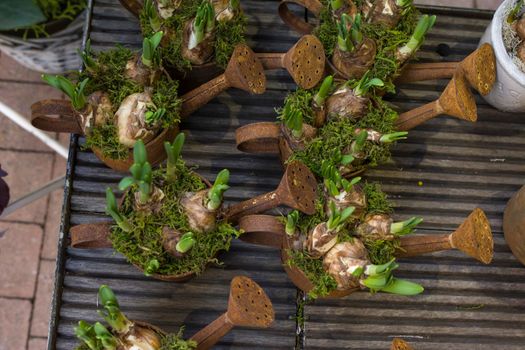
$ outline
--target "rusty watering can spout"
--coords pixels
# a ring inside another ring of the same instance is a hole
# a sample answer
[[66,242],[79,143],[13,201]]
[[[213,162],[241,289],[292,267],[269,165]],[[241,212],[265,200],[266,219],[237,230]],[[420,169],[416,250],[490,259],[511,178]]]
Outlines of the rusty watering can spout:
[[239,44],[235,48],[224,74],[217,77],[189,92],[182,96],[181,117],[186,117],[196,111],[222,92],[231,87],[243,90],[253,94],[261,94],[265,92],[266,88],[266,78],[264,74],[264,70],[260,61],[249,47],[243,44]]
[[402,131],[409,130],[431,119],[440,115],[445,114],[464,120],[474,122],[477,120],[477,108],[474,96],[467,86],[467,81],[463,76],[456,73],[453,78],[448,84],[439,99],[401,114],[399,116],[395,123],[396,129]]
[[262,288],[255,282],[247,277],[241,276],[237,276],[231,281],[229,298],[227,311],[214,321],[194,335],[191,339],[197,342],[197,350],[203,350],[211,348],[216,343],[233,328],[237,326],[257,328],[267,328],[273,323],[275,316],[272,303]]
[[456,72],[464,76],[471,87],[478,91],[482,95],[487,95],[492,89],[496,79],[496,61],[494,51],[490,44],[485,43],[468,56],[462,62],[445,62],[429,63],[411,64],[407,65],[402,74],[396,79],[396,83],[404,83],[446,78],[452,78]]
[[317,184],[315,176],[306,165],[299,161],[293,161],[287,165],[286,170],[277,189],[270,192],[228,207],[222,214],[225,219],[231,222],[236,223],[242,217],[246,215],[260,213],[277,207],[280,205],[285,205],[310,215],[315,214],[315,202],[317,198]]
[[401,257],[407,257],[445,250],[457,249],[483,263],[488,264],[492,261],[494,245],[490,224],[483,210],[476,208],[453,233],[441,235],[422,235],[406,236],[401,238],[401,248],[396,252],[396,256]]
[[276,69],[283,68],[287,70],[297,85],[305,89],[310,89],[316,86],[323,76],[325,67],[325,58],[324,47],[317,37],[310,35],[305,35],[289,50],[285,53],[257,53],[256,55],[260,60],[265,69]]

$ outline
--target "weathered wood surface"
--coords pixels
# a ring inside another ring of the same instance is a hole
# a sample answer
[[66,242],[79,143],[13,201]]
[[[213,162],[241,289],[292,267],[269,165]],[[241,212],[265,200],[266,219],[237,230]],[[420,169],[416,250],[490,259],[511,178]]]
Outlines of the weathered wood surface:
[[[457,252],[445,252],[403,261],[398,276],[422,283],[426,288],[425,293],[414,298],[356,293],[344,299],[319,301],[304,308],[305,330],[300,336],[306,349],[387,349],[393,336],[403,336],[421,350],[523,349],[525,342],[525,270],[514,258],[505,244],[501,230],[502,211],[507,200],[525,181],[525,117],[497,112],[488,106],[479,98],[479,122],[471,125],[451,118],[437,118],[409,133],[411,138],[397,146],[391,163],[368,172],[368,178],[380,181],[396,203],[396,216],[401,219],[418,214],[426,219],[418,232],[440,234],[454,229],[477,205],[486,211],[495,232],[495,259],[492,265],[483,266]],[[103,283],[111,285],[120,297],[122,307],[130,316],[173,330],[183,323],[187,326],[185,334],[190,335],[225,310],[229,280],[238,273],[250,276],[264,287],[276,307],[276,322],[274,328],[265,330],[236,329],[218,345],[217,349],[290,349],[296,345],[296,291],[282,270],[278,251],[235,242],[230,253],[220,255],[225,266],[209,268],[202,276],[183,284],[156,281],[146,277],[111,250],[89,250],[67,249],[58,261],[65,269],[55,329],[51,328],[58,349],[72,349],[76,343],[72,326],[81,319],[96,320],[96,289]],[[275,189],[283,172],[276,157],[241,154],[235,149],[234,130],[239,126],[254,122],[275,120],[274,108],[281,105],[287,91],[294,89],[294,84],[284,71],[268,72],[268,92],[261,96],[250,96],[243,92],[228,90],[181,125],[189,137],[183,154],[189,164],[197,165],[201,174],[211,178],[222,168],[229,168],[232,174],[232,189],[227,192],[227,202],[234,202]],[[72,172],[70,206],[64,226],[88,222],[109,220],[104,213],[104,191],[107,185],[115,188],[121,176],[100,163],[91,152],[81,150],[76,144],[76,155],[70,162]],[[477,46],[478,40],[489,21],[489,15],[481,12],[470,13],[439,10],[439,18],[419,56],[421,61],[460,60]],[[98,51],[118,43],[137,48],[141,42],[137,21],[120,6],[117,0],[96,0],[91,27],[92,46]],[[249,42],[257,52],[285,52],[298,38],[282,24],[276,13],[277,1],[242,0],[243,6],[249,18]],[[439,81],[400,86],[398,96],[391,102],[403,111],[437,98],[447,82]],[[450,45],[450,56],[443,58],[436,53],[436,46],[442,43]]]

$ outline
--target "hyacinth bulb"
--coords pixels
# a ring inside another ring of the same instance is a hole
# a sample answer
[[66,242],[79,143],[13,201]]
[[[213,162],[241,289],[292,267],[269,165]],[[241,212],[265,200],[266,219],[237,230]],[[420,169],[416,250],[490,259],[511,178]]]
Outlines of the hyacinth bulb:
[[206,203],[209,190],[205,189],[196,193],[190,192],[186,193],[181,200],[181,204],[187,217],[189,226],[192,231],[200,233],[207,233],[213,231],[216,226],[216,222],[217,210],[209,210]]
[[356,95],[352,89],[348,85],[344,85],[338,89],[326,100],[326,107],[329,120],[348,118],[354,120],[358,119],[364,116],[367,112],[369,104],[369,98]]
[[142,139],[145,144],[152,139],[155,135],[157,127],[152,129],[148,126],[145,119],[145,115],[152,103],[151,94],[146,91],[141,93],[135,93],[128,96],[123,100],[115,115],[117,122],[119,142],[127,147],[132,148],[138,139]]
[[313,257],[320,257],[324,255],[337,243],[337,239],[338,235],[335,230],[329,230],[326,223],[321,223],[316,225],[313,230],[309,233],[306,245],[308,253]]
[[365,268],[370,262],[366,248],[359,239],[354,238],[351,242],[344,242],[336,244],[325,256],[323,262],[323,267],[326,272],[336,280],[338,290],[348,290],[360,287],[360,277]]
[[375,214],[371,215],[367,215],[363,223],[359,225],[356,229],[356,234],[363,239],[370,240],[390,240],[394,239],[394,235],[391,232],[391,227],[393,220],[389,215],[383,214]]

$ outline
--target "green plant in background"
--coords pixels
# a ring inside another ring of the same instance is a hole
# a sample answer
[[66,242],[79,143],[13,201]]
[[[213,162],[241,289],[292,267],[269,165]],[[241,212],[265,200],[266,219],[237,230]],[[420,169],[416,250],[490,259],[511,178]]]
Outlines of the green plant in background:
[[383,87],[384,83],[381,79],[377,78],[372,78],[370,72],[371,71],[367,71],[359,81],[352,86],[354,92],[356,96],[366,96],[369,94],[370,90],[376,87]]
[[399,61],[404,62],[416,52],[422,44],[428,31],[432,28],[436,20],[436,16],[422,15],[419,20],[417,25],[412,35],[407,43],[399,48],[396,53],[396,56]]
[[55,76],[44,74],[43,73],[42,78],[46,83],[61,91],[69,97],[72,105],[74,109],[78,111],[83,109],[86,104],[87,100],[84,91],[89,80],[88,78],[84,79],[80,83],[76,85],[66,78],[62,76]]
[[97,340],[99,340],[102,345],[103,350],[116,350],[119,343],[117,338],[111,334],[107,328],[99,322],[96,322],[94,326],[94,330],[96,335]]
[[340,232],[342,228],[346,225],[346,221],[350,218],[352,214],[355,210],[355,207],[351,206],[344,209],[342,211],[337,208],[334,202],[330,202],[329,205],[331,213],[330,212],[329,218],[326,224],[328,231]]
[[132,227],[128,220],[119,211],[116,199],[110,187],[106,188],[106,213],[111,216],[119,227],[126,232],[132,232]]
[[207,201],[205,204],[209,210],[214,211],[218,209],[222,203],[223,197],[224,192],[229,188],[228,184],[230,175],[228,169],[223,169],[218,174],[213,185],[209,190],[207,196]]
[[323,106],[331,91],[333,83],[333,76],[330,75],[325,78],[322,83],[321,86],[318,91],[314,96],[313,99],[314,103],[318,106]]
[[158,32],[161,28],[161,18],[158,16],[157,11],[154,4],[152,0],[145,0],[143,7],[142,14],[144,16],[148,19],[150,27],[154,32]]
[[366,269],[362,272],[368,277],[362,279],[362,284],[369,288],[373,293],[378,292],[385,292],[394,294],[410,296],[419,294],[423,292],[424,288],[419,284],[404,280],[395,278],[391,272],[400,266],[395,262],[395,258],[386,263],[381,265],[367,265]]
[[193,232],[188,232],[184,234],[176,245],[176,250],[181,253],[185,253],[189,251],[195,244],[196,242]]
[[98,298],[99,302],[103,309],[98,311],[99,315],[109,324],[112,329],[118,333],[124,333],[128,331],[132,325],[132,322],[121,312],[119,303],[113,291],[106,285],[102,285],[99,287]]
[[90,40],[89,38],[86,42],[84,50],[81,51],[79,48],[78,52],[80,57],[86,69],[91,70],[95,68],[97,63],[96,62],[93,58],[93,53],[91,49]]
[[299,220],[299,213],[296,209],[288,214],[286,220],[285,231],[287,235],[292,236],[296,233],[297,224]]
[[290,103],[286,103],[282,113],[281,117],[284,122],[285,126],[291,131],[292,135],[296,138],[301,138],[303,131],[303,115],[301,111],[296,109],[293,109]]
[[139,195],[140,193],[139,200],[143,204],[148,202],[153,191],[152,180],[152,169],[150,164],[147,160],[147,153],[143,141],[139,139],[135,144],[133,152],[134,158],[134,163],[129,169],[132,176],[129,176],[122,179],[119,184],[119,189],[123,191],[129,188],[133,185],[138,185]]
[[157,32],[151,36],[143,39],[142,52],[141,60],[144,65],[151,68],[159,66],[161,61],[160,53],[157,49],[159,46],[163,36],[163,32]]
[[337,40],[339,50],[346,52],[353,52],[362,43],[363,39],[363,35],[361,29],[361,15],[357,14],[353,20],[349,15],[345,13],[341,16],[341,20],[337,22],[338,33]]
[[82,320],[78,322],[78,326],[74,328],[74,332],[77,338],[83,341],[88,348],[92,350],[98,350],[102,349],[102,345],[100,341],[97,337],[95,331],[94,326]]
[[215,28],[215,13],[213,5],[209,1],[205,0],[201,4],[198,9],[192,27],[191,35],[188,48],[191,50],[200,44],[204,39],[206,33],[211,33]]
[[171,182],[177,181],[177,165],[179,162],[180,156],[185,140],[185,133],[179,133],[171,145],[167,140],[164,144],[165,151],[167,155],[166,175],[166,179]]

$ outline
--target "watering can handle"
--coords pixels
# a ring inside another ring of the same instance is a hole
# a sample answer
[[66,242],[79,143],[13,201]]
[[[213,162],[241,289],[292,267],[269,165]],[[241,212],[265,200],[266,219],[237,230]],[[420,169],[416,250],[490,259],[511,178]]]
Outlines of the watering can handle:
[[113,246],[109,238],[111,232],[109,223],[95,223],[93,224],[83,224],[72,227],[70,231],[71,241],[71,247],[84,249],[85,248],[109,248]]
[[296,4],[305,8],[311,12],[318,18],[320,14],[323,6],[318,0],[283,0],[279,5],[278,11],[281,18],[287,25],[297,32],[301,34],[309,34],[313,31],[314,27],[312,24],[308,23],[302,18],[292,13],[288,7],[288,3],[292,3]]
[[224,73],[217,77],[188,92],[181,97],[182,100],[181,115],[183,118],[187,117],[199,109],[229,87],[229,84]]
[[70,101],[59,99],[48,99],[35,102],[31,107],[31,124],[35,127],[41,130],[54,132],[84,134],[79,124],[78,113],[73,108]]
[[240,151],[248,153],[260,153],[279,154],[279,137],[281,133],[279,125],[274,122],[262,122],[258,123],[254,123],[243,126],[237,129],[235,133],[237,147]]
[[273,247],[279,249],[282,247],[283,239],[285,232],[285,226],[277,217],[269,215],[249,215],[242,217],[239,221],[239,226],[243,233],[240,237],[241,240],[249,243]]
[[396,83],[406,83],[430,80],[452,78],[457,69],[460,62],[438,62],[434,63],[415,63],[406,65],[402,71],[400,76],[396,79]]
[[453,248],[449,234],[442,234],[438,235],[417,235],[401,237],[400,242],[400,249],[396,251],[395,256],[398,257],[409,257],[429,253],[445,250],[453,249]]

